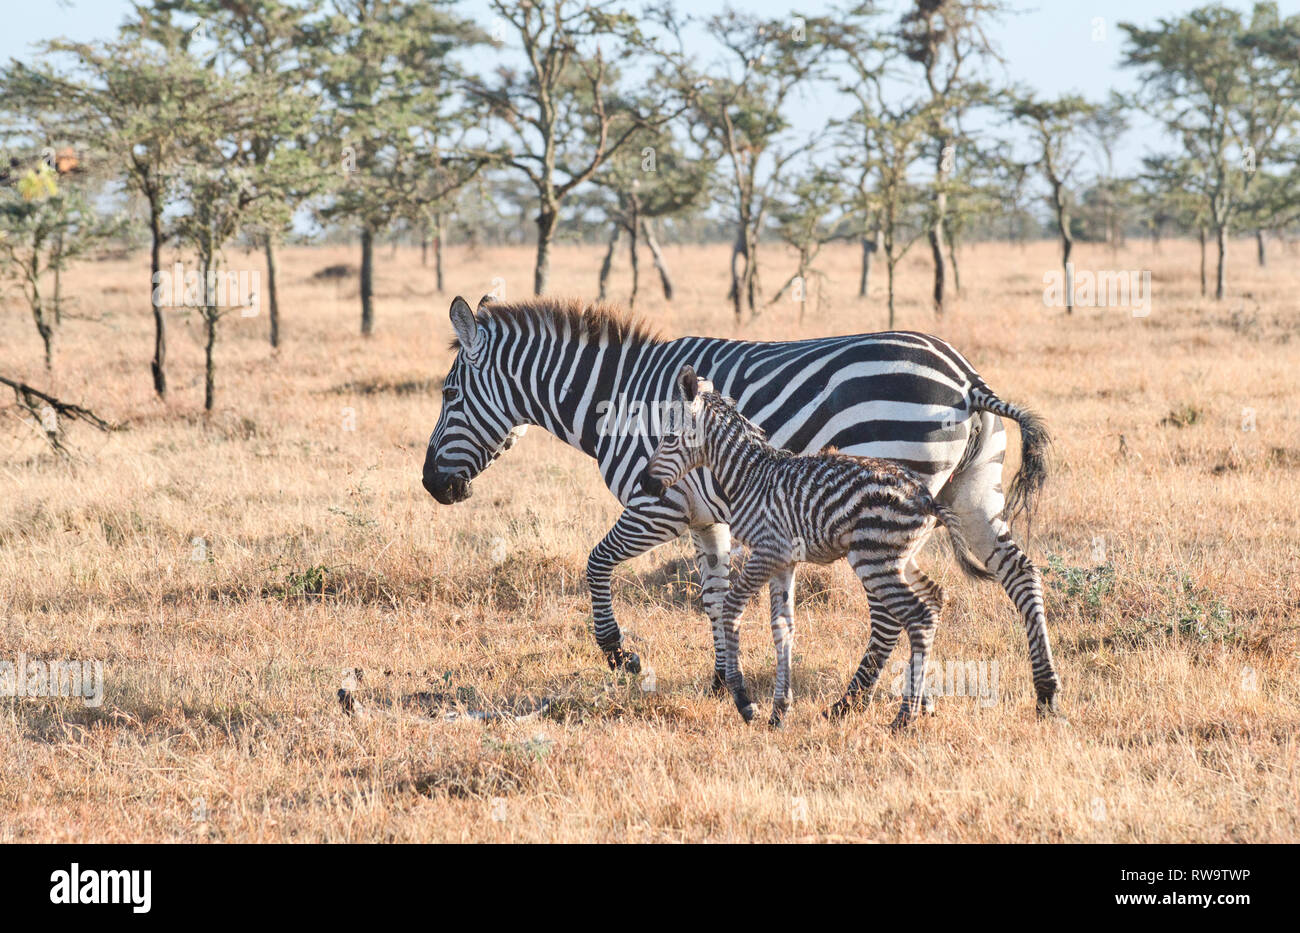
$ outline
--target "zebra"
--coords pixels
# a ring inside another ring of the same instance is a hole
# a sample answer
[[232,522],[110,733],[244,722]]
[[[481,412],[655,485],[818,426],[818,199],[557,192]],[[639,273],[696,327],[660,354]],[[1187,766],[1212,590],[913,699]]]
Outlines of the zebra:
[[772,636],[778,660],[770,725],[780,727],[792,702],[791,671],[795,567],[799,562],[830,563],[846,556],[867,592],[887,608],[888,617],[873,615],[870,645],[843,697],[825,713],[837,718],[870,694],[900,633],[894,619],[907,628],[912,653],[907,688],[892,729],[905,727],[919,709],[928,657],[943,600],[943,590],[913,566],[937,519],[948,528],[959,563],[972,578],[989,578],[989,572],[970,558],[957,516],[933,500],[921,479],[909,470],[884,459],[847,456],[832,449],[802,456],[770,446],[764,433],[686,364],[676,380],[682,406],[675,428],[664,433],[641,476],[641,489],[658,498],[696,467],[707,467],[730,502],[732,535],[751,549],[741,574],[730,585],[720,616],[726,647],[726,681],[742,718],[749,723],[755,713],[738,661],[738,617],[761,586],[769,584]]
[[[1029,514],[1046,477],[1047,430],[1036,414],[999,399],[960,353],[939,337],[903,331],[780,342],[758,342],[706,337],[663,338],[608,306],[545,298],[509,303],[485,298],[474,311],[459,295],[450,307],[455,357],[442,386],[442,409],[429,441],[422,474],[423,487],[442,505],[469,499],[474,478],[513,445],[530,425],[537,425],[596,459],[603,480],[625,509],[589,555],[586,568],[596,641],[611,669],[640,673],[640,656],[625,648],[612,606],[610,579],[615,566],[689,532],[696,550],[704,608],[711,624],[714,647],[713,693],[726,696],[725,641],[719,621],[729,582],[731,544],[729,503],[707,470],[694,470],[661,500],[639,490],[639,480],[657,440],[654,412],[671,398],[674,379],[685,363],[710,379],[722,394],[736,398],[738,411],[766,431],[773,445],[801,454],[833,445],[846,453],[888,459],[916,472],[934,498],[957,514],[973,556],[997,578],[1018,609],[1026,631],[1039,716],[1057,715],[1059,686],[1046,626],[1041,574],[1010,534],[1009,518]],[[1022,464],[1004,495],[1001,478],[1006,439],[1001,416],[1020,423]],[[869,597],[872,618],[891,619],[887,604]]]

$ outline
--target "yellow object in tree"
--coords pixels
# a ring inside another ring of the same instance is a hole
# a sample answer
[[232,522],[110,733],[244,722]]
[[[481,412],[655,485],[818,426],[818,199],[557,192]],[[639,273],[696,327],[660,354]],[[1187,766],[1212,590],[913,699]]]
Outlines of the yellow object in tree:
[[19,179],[17,186],[20,195],[27,201],[40,200],[58,195],[58,187],[55,173],[48,165],[42,164],[38,169],[29,171]]

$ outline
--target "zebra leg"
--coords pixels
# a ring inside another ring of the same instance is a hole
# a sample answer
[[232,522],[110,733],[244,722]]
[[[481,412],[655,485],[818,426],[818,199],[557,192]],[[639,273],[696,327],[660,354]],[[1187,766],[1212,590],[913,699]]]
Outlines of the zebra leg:
[[909,588],[906,581],[900,581],[905,589],[901,592],[897,592],[892,600],[894,612],[904,619],[911,646],[907,683],[901,707],[895,719],[891,725],[891,729],[898,730],[907,726],[919,711],[925,690],[926,670],[937,622],[937,617],[932,607]]
[[1045,618],[1041,573],[1008,534],[984,562],[996,574],[1003,587],[1020,612],[1025,625],[1036,697],[1036,712],[1041,717],[1060,716],[1059,699],[1060,680],[1055,668]]
[[595,637],[612,671],[623,668],[634,674],[641,671],[640,659],[635,653],[623,651],[622,636],[613,612],[610,579],[614,566],[639,555],[682,534],[688,524],[684,515],[669,513],[646,514],[629,506],[620,516],[616,523],[589,555],[587,566],[587,578],[592,600]]
[[703,604],[711,624],[715,653],[715,665],[710,691],[721,697],[727,693],[725,662],[726,651],[721,622],[722,609],[729,582],[731,539],[729,526],[721,522],[705,526],[692,528],[691,535],[697,551],[697,561],[701,579]]
[[1058,695],[1061,683],[1054,665],[1046,623],[1041,575],[1032,562],[1014,540],[1003,516],[1005,501],[1001,480],[1005,433],[998,418],[984,414],[987,421],[982,436],[986,439],[976,460],[954,475],[938,497],[957,514],[973,554],[995,575],[1021,615],[1027,636],[1038,716],[1059,716]]
[[871,624],[868,648],[852,678],[843,697],[822,714],[827,718],[840,718],[852,710],[865,706],[871,695],[888,658],[894,649],[902,626],[887,610],[883,602],[868,590]]
[[789,564],[777,569],[769,582],[772,635],[777,659],[773,706],[769,725],[780,727],[792,701],[791,678],[791,660],[794,640],[793,609],[795,565]]
[[[907,581],[913,592],[931,608],[936,619],[940,616],[941,610],[946,598],[943,588],[922,572],[913,558],[903,572]],[[927,680],[925,690],[922,696],[922,711],[928,715],[934,715],[936,711],[936,693]]]
[[751,555],[739,577],[731,583],[725,598],[721,620],[726,651],[726,681],[741,716],[747,722],[751,721],[756,712],[756,708],[747,691],[739,661],[739,618],[750,599],[771,576],[780,563],[756,552]]

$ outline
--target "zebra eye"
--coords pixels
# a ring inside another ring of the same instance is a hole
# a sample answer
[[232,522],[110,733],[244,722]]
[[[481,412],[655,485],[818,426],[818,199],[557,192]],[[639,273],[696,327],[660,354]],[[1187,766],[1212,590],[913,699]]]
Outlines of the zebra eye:
[[443,399],[445,403],[454,403],[459,394],[457,389],[454,387],[445,387],[442,392]]

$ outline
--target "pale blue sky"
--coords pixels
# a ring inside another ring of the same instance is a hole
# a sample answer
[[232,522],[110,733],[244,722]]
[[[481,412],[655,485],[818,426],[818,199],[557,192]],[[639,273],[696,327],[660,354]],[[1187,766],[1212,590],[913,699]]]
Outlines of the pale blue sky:
[[[1047,96],[1076,91],[1091,99],[1103,100],[1111,88],[1132,92],[1136,86],[1134,74],[1118,67],[1124,38],[1117,25],[1121,20],[1148,24],[1202,4],[1172,0],[1073,0],[1010,2],[1018,12],[992,27],[990,33],[1007,63],[1002,79],[1030,87]],[[4,29],[0,32],[0,60],[29,55],[33,42],[60,36],[83,40],[110,37],[132,7],[127,0],[2,0]],[[1163,145],[1154,128],[1144,125],[1138,118],[1119,155],[1119,171],[1135,170],[1142,154]],[[827,117],[840,113],[820,95],[801,101],[797,112],[791,115],[799,133],[816,133]],[[816,3],[792,4],[775,0],[753,0],[732,5],[771,17],[787,17],[792,9],[812,12],[827,9],[829,5]],[[679,0],[678,7],[700,15],[722,10],[724,0]],[[482,0],[466,0],[462,10],[490,24],[491,18]],[[1300,0],[1281,0],[1283,14],[1300,11]],[[888,10],[900,10],[906,3],[896,0],[882,4]],[[1228,5],[1244,10],[1250,7],[1249,0],[1233,0]],[[896,13],[887,13],[885,21],[896,19]]]

